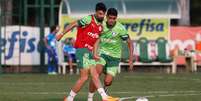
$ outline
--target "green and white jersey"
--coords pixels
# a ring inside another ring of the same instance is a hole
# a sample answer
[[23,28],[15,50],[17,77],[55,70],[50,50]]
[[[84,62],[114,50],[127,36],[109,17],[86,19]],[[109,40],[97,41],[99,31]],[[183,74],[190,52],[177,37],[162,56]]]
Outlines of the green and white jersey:
[[125,28],[121,23],[117,22],[116,23],[114,27],[112,28],[108,28],[106,24],[106,22],[104,22],[103,25],[103,32],[100,37],[99,52],[99,54],[105,54],[110,56],[119,58],[121,57],[122,43],[123,39],[127,38],[128,36],[127,30]]

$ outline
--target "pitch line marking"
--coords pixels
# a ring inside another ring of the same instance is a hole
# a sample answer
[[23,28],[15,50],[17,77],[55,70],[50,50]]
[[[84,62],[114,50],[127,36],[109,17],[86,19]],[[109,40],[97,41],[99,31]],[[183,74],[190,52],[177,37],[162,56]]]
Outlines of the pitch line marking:
[[[197,95],[201,95],[201,93],[197,93],[199,94],[168,94],[156,95],[142,96],[148,98],[162,97],[168,97],[181,96],[190,96]],[[140,97],[138,96],[133,96],[129,97],[121,97],[119,101],[122,101],[132,99],[136,99]]]

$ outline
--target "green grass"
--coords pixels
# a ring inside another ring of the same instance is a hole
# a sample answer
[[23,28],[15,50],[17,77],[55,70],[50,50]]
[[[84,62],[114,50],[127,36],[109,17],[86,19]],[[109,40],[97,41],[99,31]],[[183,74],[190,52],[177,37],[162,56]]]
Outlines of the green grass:
[[[115,79],[112,85],[109,90],[110,94],[114,96],[123,97],[131,97],[148,96],[149,101],[201,101],[201,74],[197,73],[195,74],[178,74],[174,75],[158,73],[120,73]],[[0,74],[0,101],[63,101],[63,96],[68,93],[78,77],[77,75],[65,75],[49,76],[45,74]],[[88,83],[87,82],[80,92],[76,97],[75,101],[87,101]],[[93,101],[101,101],[100,97],[97,93]],[[126,101],[135,101],[135,99],[125,100]]]

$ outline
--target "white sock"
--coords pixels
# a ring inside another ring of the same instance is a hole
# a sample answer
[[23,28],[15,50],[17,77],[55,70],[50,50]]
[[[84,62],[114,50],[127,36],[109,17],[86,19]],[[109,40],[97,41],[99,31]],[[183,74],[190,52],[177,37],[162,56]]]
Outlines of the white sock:
[[108,95],[106,94],[103,88],[98,88],[97,90],[102,97],[103,100],[107,100]]
[[70,72],[73,72],[73,69],[70,69]]
[[73,101],[75,96],[78,95],[73,91],[71,90],[69,95],[67,99],[69,101]]
[[73,69],[70,69],[70,74],[73,74]]
[[94,93],[90,93],[89,91],[88,96],[88,101],[93,101],[93,99]]

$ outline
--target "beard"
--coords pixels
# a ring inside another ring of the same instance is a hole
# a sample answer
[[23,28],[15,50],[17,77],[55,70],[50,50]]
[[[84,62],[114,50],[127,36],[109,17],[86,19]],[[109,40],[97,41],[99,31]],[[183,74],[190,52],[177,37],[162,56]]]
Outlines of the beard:
[[101,23],[103,22],[104,18],[98,18],[97,21]]

